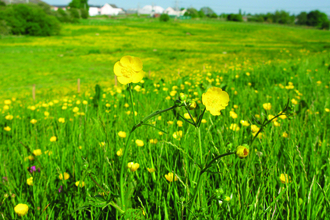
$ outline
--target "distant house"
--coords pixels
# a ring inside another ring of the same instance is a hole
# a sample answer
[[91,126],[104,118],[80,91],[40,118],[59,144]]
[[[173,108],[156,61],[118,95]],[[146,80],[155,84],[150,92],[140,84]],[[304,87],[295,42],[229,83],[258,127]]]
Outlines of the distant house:
[[123,14],[125,13],[123,9],[122,8],[118,8],[116,5],[112,4],[110,4],[106,3],[103,7],[100,8],[100,14],[103,15],[110,15],[115,16],[113,15]]
[[56,11],[60,8],[64,10],[64,11],[67,10],[68,7],[68,9],[71,8],[67,6],[69,5],[51,5],[51,10]]
[[187,10],[177,11],[170,7],[166,8],[168,9],[165,9],[163,13],[166,14],[167,14],[172,17],[178,17],[183,16],[186,11]]
[[91,5],[89,5],[89,15],[92,16],[100,15],[101,13],[101,6]]
[[164,10],[162,7],[158,6],[146,5],[147,6],[142,7],[144,8],[138,9],[138,14],[147,14],[151,16],[154,16],[154,14],[161,14],[165,11]]

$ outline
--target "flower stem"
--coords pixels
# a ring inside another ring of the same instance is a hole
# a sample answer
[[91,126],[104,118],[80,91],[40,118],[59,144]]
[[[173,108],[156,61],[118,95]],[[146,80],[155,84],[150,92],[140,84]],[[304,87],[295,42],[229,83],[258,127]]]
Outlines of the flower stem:
[[135,108],[134,107],[133,96],[131,88],[131,84],[128,85],[129,89],[130,97],[132,109],[133,112],[131,113],[133,113],[134,125],[136,125]]
[[197,128],[198,132],[198,137],[199,145],[200,153],[201,165],[203,165],[203,154],[202,147],[201,134],[200,127]]

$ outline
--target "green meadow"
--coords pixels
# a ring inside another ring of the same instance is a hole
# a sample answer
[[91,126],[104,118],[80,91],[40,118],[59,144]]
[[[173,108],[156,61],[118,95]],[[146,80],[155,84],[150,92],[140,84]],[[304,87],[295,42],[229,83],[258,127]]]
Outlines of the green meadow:
[[[330,103],[330,32],[310,28],[264,24],[223,22],[219,20],[172,20],[165,24],[155,19],[139,18],[120,19],[95,19],[81,20],[79,24],[63,24],[60,36],[44,37],[0,36],[0,187],[0,216],[4,219],[329,219],[330,199],[330,157],[329,153]],[[124,56],[139,57],[143,64],[144,78],[137,83],[122,85],[115,79],[114,66]],[[215,103],[222,103],[221,114],[215,116],[211,106]],[[215,88],[223,90],[215,95],[209,93]],[[225,93],[229,96],[228,106],[224,100]],[[79,92],[77,86],[78,78],[80,82]]]

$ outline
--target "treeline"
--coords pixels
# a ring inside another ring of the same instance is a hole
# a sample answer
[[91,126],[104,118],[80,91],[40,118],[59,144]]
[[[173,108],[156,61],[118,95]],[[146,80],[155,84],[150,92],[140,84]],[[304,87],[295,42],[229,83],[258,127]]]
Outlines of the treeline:
[[329,29],[330,27],[330,22],[327,15],[324,13],[317,10],[311,11],[307,13],[308,12],[302,12],[298,15],[297,16],[293,15],[291,15],[287,12],[282,10],[283,11],[276,11],[275,13],[259,14],[252,15],[250,14],[247,15],[248,21],[257,22],[277,23],[282,24],[289,24],[304,25],[311,26],[323,29]]
[[[53,11],[49,5],[43,2],[36,4],[13,4],[7,5],[0,0],[0,35],[7,35],[11,34],[18,35],[45,36],[59,35],[60,31],[61,25],[62,22],[69,23],[78,23],[80,18],[87,19],[89,15],[88,11],[88,7],[87,0],[73,0],[70,4],[70,9],[64,10],[59,8],[57,11]],[[80,2],[85,3],[86,4],[80,4]]]

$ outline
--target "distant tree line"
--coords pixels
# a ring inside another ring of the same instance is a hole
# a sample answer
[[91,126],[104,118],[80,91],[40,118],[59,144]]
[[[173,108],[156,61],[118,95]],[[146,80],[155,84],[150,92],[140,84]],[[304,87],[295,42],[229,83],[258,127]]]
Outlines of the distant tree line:
[[1,0],[0,1],[0,35],[5,35],[9,34],[20,35],[43,36],[47,36],[58,35],[60,32],[61,22],[68,23],[78,23],[80,18],[87,19],[89,15],[88,11],[89,7],[88,4],[88,0],[72,0],[67,10],[64,10],[60,8],[56,11],[51,10],[51,6],[43,2],[36,4],[11,4],[7,5]]

